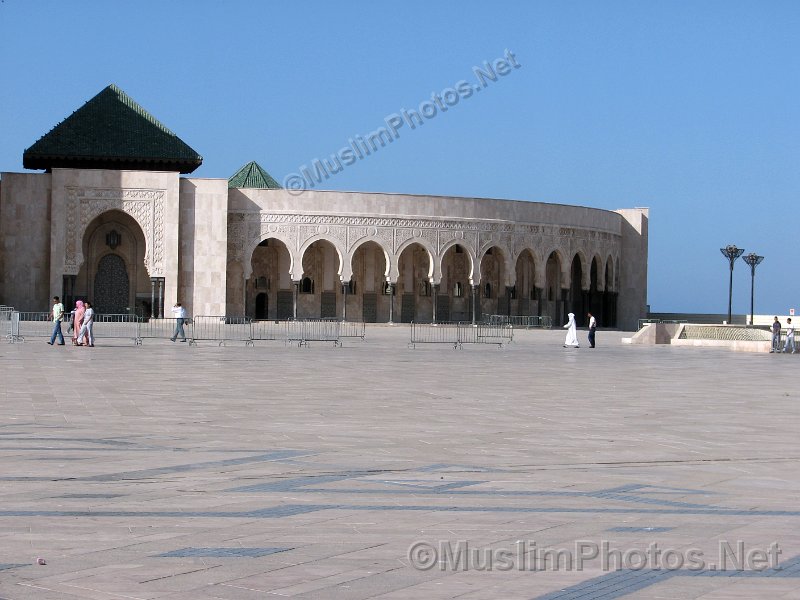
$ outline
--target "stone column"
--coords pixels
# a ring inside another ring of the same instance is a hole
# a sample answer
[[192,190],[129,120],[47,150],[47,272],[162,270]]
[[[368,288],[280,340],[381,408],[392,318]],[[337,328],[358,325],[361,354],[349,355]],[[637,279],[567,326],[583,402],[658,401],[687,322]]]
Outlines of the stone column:
[[156,304],[156,292],[157,278],[150,277],[151,287],[151,305],[150,318],[156,318],[157,314]]
[[164,278],[158,278],[158,318],[163,320],[164,296],[164,292],[165,282]]
[[511,316],[511,303],[513,286],[505,286],[506,294],[506,300],[507,316]]
[[432,284],[431,287],[433,296],[432,307],[432,322],[435,323],[437,322],[437,303],[439,287],[439,284]]
[[391,324],[393,323],[393,317],[394,313],[393,308],[394,300],[393,302],[394,294],[394,288],[395,284],[391,282],[388,283],[389,303],[389,316],[388,323]]
[[348,291],[350,282],[348,281],[342,281],[342,295],[343,299],[342,308],[342,321],[346,321],[347,309],[346,311],[347,295]]
[[479,286],[477,284],[473,284],[471,287],[472,311],[472,325],[476,325],[477,319],[477,311],[478,289]]
[[299,290],[301,282],[299,281],[293,281],[293,319],[297,321],[298,298],[299,294]]

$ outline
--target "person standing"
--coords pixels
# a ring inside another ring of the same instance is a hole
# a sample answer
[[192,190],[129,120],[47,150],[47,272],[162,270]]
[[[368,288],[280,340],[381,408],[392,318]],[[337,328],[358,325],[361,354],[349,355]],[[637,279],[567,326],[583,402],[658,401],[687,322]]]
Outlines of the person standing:
[[[85,310],[83,318],[83,322],[77,339],[77,346],[87,345],[89,347],[94,347],[93,327],[94,311],[90,302],[85,302]],[[87,341],[86,344],[82,342],[85,337]]]
[[187,342],[184,329],[184,325],[187,315],[186,309],[180,303],[176,303],[172,309],[172,311],[176,318],[176,325],[171,341],[175,342],[179,335],[182,337],[181,342]]
[[58,296],[53,296],[53,305],[50,314],[53,324],[53,329],[51,337],[47,344],[53,345],[57,336],[59,340],[58,345],[65,345],[63,334],[61,328],[61,323],[64,310],[64,306],[60,301]]
[[567,324],[562,327],[568,329],[565,340],[564,347],[572,347],[579,348],[579,342],[578,342],[576,325],[574,313],[569,313],[568,316],[569,320]]
[[591,348],[595,348],[595,336],[597,325],[597,323],[595,318],[590,311],[587,315],[589,320],[589,327],[588,340]]
[[780,352],[780,340],[781,324],[777,316],[775,316],[774,321],[772,325],[772,341],[770,353]]
[[791,346],[791,353],[794,354],[795,352],[795,342],[794,338],[795,328],[792,322],[791,318],[787,318],[786,338],[783,350],[784,353],[787,353],[790,346]]

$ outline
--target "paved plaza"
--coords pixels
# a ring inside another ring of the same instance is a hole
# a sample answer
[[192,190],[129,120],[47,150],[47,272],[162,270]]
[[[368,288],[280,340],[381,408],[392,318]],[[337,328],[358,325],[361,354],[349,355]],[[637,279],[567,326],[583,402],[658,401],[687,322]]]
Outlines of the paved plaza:
[[365,341],[348,341],[342,349],[319,343],[303,349],[276,342],[222,347],[146,340],[141,348],[122,340],[97,340],[97,348],[50,347],[41,339],[0,346],[2,392],[0,502],[0,598],[12,600],[214,599],[249,600],[286,597],[300,599],[667,599],[800,598],[800,480],[798,438],[800,407],[796,357],[665,346],[633,347],[618,342],[624,334],[599,331],[598,348],[562,349],[563,331],[519,331],[507,349],[487,346],[408,348],[409,326],[372,326]]

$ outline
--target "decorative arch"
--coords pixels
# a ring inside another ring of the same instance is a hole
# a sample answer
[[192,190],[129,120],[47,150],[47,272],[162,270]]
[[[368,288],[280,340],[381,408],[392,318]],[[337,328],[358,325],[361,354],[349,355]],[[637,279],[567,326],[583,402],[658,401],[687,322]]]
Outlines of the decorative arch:
[[480,266],[483,259],[487,252],[495,249],[499,250],[503,260],[504,274],[504,280],[500,285],[509,286],[513,285],[514,280],[512,276],[515,271],[515,264],[512,258],[512,253],[506,245],[494,241],[490,241],[483,246],[479,254],[479,260],[475,263],[477,267],[477,273],[472,274],[475,281],[480,281]]
[[399,263],[402,253],[409,247],[414,244],[421,246],[427,253],[429,261],[429,271],[428,276],[429,280],[433,279],[436,252],[429,243],[429,241],[422,238],[410,238],[398,246],[395,252],[389,255],[391,264],[390,267],[390,281],[396,282],[399,277]]
[[[599,253],[595,253],[592,258],[592,262],[590,264],[590,274],[593,270],[596,274],[595,285],[595,290],[592,291],[603,292],[605,289],[605,274],[604,263]],[[590,279],[590,289],[592,284]]]
[[614,284],[615,279],[614,278],[615,272],[614,265],[614,261],[613,257],[609,254],[606,260],[604,272],[605,280],[605,291],[616,291],[616,288]]
[[475,272],[475,268],[476,258],[473,247],[464,239],[453,239],[442,245],[438,254],[436,257],[432,283],[437,284],[441,284],[443,261],[448,251],[455,246],[463,246],[469,259],[468,278],[471,284],[476,281]]
[[[579,259],[581,267],[581,274],[580,289],[584,291],[588,291],[590,287],[590,266],[585,253],[582,249],[578,249],[573,256],[573,261],[576,257]],[[573,286],[573,283],[570,279],[570,286]],[[570,267],[572,263],[570,260]]]
[[320,241],[324,241],[332,245],[337,255],[339,267],[337,273],[341,280],[345,281],[349,280],[351,273],[347,273],[347,277],[343,277],[346,264],[349,270],[349,261],[344,261],[343,258],[346,254],[341,246],[335,240],[324,234],[319,234],[310,237],[302,244],[297,254],[298,261],[293,261],[292,272],[292,279],[295,281],[301,281],[303,274],[302,262],[306,251],[314,242]]
[[99,312],[105,312],[135,310],[140,314],[149,316],[154,307],[155,299],[151,298],[152,284],[146,261],[146,237],[139,224],[130,214],[118,209],[112,209],[98,214],[85,226],[80,248],[81,263],[75,276],[67,276],[73,283],[64,286],[64,300],[70,304],[79,297],[91,299],[97,306]]
[[150,277],[161,277],[165,276],[164,207],[165,190],[151,189],[93,188],[67,187],[66,224],[64,258],[64,274],[77,276],[84,259],[82,248],[82,241],[90,224],[98,217],[110,211],[118,211],[129,215],[140,227],[144,240],[144,264]]
[[264,232],[259,236],[251,240],[246,248],[242,261],[244,265],[244,276],[247,280],[252,274],[252,265],[251,260],[256,248],[266,240],[274,239],[284,244],[288,251],[290,264],[290,274],[294,272],[294,267],[297,261],[290,244],[290,240],[286,237],[276,232]]
[[[383,240],[373,236],[367,236],[360,239],[351,246],[348,257],[348,268],[339,270],[343,281],[347,281],[352,277],[353,267],[353,261],[358,250],[363,246],[371,242],[375,243],[383,252],[385,264],[384,277],[386,281],[396,281],[396,276],[393,280],[391,277],[392,271],[392,253],[384,244]],[[347,274],[350,276],[345,277]]]

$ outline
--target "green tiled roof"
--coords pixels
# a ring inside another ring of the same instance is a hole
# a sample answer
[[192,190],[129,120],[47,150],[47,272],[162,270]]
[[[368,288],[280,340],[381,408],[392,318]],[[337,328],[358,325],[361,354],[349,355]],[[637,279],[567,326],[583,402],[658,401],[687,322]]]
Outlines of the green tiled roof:
[[267,189],[282,189],[282,186],[274,179],[255,161],[251,161],[238,170],[228,181],[228,188],[244,188]]
[[23,167],[31,169],[51,169],[55,167],[125,169],[171,171],[190,173],[202,164],[202,157],[119,88],[111,84],[61,122],[23,153]]

